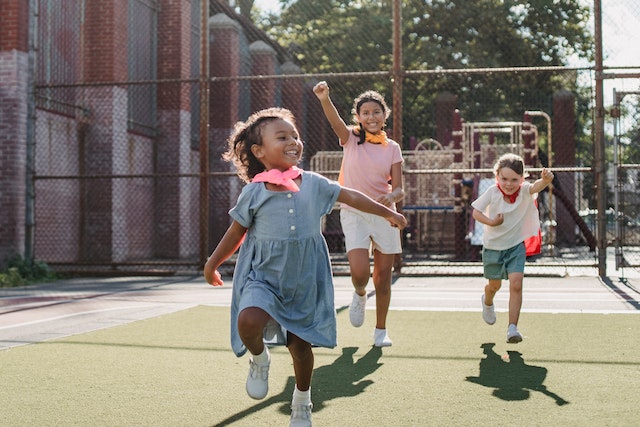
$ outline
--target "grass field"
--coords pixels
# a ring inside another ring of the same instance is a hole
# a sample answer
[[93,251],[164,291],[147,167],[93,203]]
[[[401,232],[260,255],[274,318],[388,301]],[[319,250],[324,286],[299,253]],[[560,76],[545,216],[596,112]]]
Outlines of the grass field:
[[[523,314],[520,323],[525,340],[517,345],[505,343],[506,326],[504,316],[493,326],[484,325],[479,313],[459,312],[392,311],[387,324],[395,346],[380,350],[371,346],[374,316],[370,315],[362,328],[352,328],[345,311],[338,314],[338,347],[331,349],[317,348],[312,391],[314,425],[319,426],[590,426],[638,426],[640,381],[640,316],[633,314]],[[229,309],[201,306],[185,311],[71,337],[0,351],[0,426],[288,426],[289,404],[294,383],[291,359],[285,347],[273,347],[269,394],[262,402],[249,399],[244,389],[249,359],[235,357],[229,347]]]

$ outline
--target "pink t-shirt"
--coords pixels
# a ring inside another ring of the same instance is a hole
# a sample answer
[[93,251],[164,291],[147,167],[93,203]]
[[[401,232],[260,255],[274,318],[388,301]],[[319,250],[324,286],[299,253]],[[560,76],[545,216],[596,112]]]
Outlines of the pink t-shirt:
[[[376,144],[368,142],[358,145],[359,137],[351,132],[349,138],[345,143],[341,143],[344,153],[339,181],[343,185],[360,191],[374,199],[393,190],[390,183],[391,177],[391,165],[403,162],[401,149],[398,143],[388,138],[388,145]],[[343,204],[341,208],[351,208]]]

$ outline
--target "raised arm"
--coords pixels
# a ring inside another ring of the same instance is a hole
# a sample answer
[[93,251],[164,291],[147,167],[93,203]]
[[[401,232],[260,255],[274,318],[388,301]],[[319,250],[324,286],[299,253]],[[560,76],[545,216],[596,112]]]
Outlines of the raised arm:
[[361,192],[350,188],[342,187],[337,200],[342,203],[344,203],[358,210],[383,217],[389,221],[392,225],[402,229],[406,227],[407,221],[405,217],[397,212],[377,202]]
[[348,140],[351,131],[339,114],[329,95],[330,90],[329,87],[325,81],[322,81],[314,86],[313,91],[318,99],[319,99],[325,115],[334,132],[342,143]]
[[204,274],[206,281],[214,286],[220,286],[223,284],[220,273],[217,270],[221,264],[235,253],[243,242],[247,229],[241,225],[236,220],[232,223],[205,264],[204,269]]
[[553,181],[554,177],[553,172],[543,167],[541,174],[541,178],[535,181],[530,188],[530,193],[533,194],[537,193],[541,191],[545,188]]

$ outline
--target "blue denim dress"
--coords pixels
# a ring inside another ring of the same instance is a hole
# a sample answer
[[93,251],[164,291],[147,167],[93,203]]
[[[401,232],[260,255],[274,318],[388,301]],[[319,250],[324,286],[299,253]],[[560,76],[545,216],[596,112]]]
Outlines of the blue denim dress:
[[[239,336],[237,324],[239,312],[248,307],[259,307],[269,314],[282,330],[290,332],[313,345],[332,348],[336,346],[336,317],[332,273],[328,248],[321,231],[322,218],[332,210],[341,188],[337,182],[329,180],[316,173],[303,171],[299,192],[276,192],[267,190],[264,183],[250,183],[243,188],[236,205],[229,212],[233,219],[249,230],[240,248],[233,278],[233,290],[231,308],[231,342],[233,351],[239,357],[247,351]],[[275,330],[271,321],[268,329]]]

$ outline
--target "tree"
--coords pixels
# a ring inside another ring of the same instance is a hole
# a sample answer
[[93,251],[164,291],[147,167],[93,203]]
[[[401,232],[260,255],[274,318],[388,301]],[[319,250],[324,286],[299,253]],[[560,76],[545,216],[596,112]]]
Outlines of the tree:
[[[420,70],[560,66],[565,65],[571,56],[591,58],[592,39],[587,28],[590,9],[579,0],[533,0],[526,2],[511,0],[404,0],[402,4],[403,22],[403,69],[413,71]],[[391,70],[392,64],[392,0],[319,0],[313,1],[281,0],[283,12],[278,16],[268,16],[259,24],[283,45],[288,47],[304,71],[310,73],[336,73]],[[459,106],[466,120],[485,120],[489,119],[520,120],[525,109],[550,110],[552,92],[561,88],[575,89],[575,73],[513,73],[419,75],[405,77],[403,109],[406,117],[425,117],[425,112],[432,112],[435,95],[443,91],[453,92],[458,98]],[[351,98],[364,89],[372,88],[380,90],[389,99],[389,80],[340,79],[346,85],[344,97],[335,102],[347,110]],[[404,120],[404,135],[433,136],[434,120]]]

